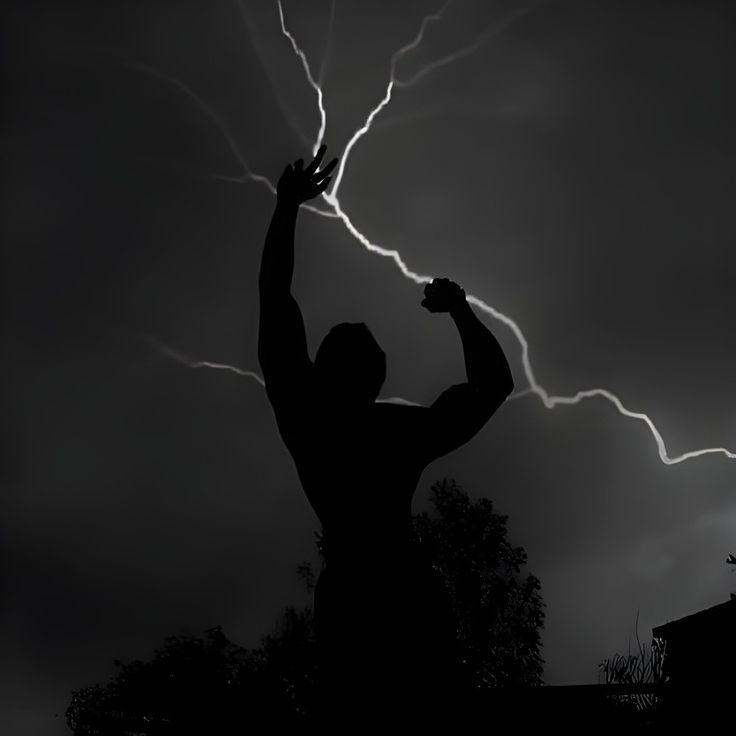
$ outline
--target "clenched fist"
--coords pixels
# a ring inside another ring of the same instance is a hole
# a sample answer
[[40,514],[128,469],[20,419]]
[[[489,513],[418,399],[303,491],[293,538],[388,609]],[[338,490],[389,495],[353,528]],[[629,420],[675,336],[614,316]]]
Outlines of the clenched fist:
[[421,304],[429,311],[434,313],[443,312],[450,312],[465,303],[466,296],[464,291],[457,283],[445,278],[435,278],[432,282],[426,285],[424,291],[424,298]]

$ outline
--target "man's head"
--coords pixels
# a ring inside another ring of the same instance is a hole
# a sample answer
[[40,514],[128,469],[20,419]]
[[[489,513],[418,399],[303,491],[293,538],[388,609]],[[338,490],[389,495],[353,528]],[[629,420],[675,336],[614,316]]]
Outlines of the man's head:
[[377,398],[386,375],[386,364],[385,355],[365,323],[342,323],[333,327],[323,340],[317,352],[314,362],[318,378],[323,389],[333,396],[350,402],[371,403]]

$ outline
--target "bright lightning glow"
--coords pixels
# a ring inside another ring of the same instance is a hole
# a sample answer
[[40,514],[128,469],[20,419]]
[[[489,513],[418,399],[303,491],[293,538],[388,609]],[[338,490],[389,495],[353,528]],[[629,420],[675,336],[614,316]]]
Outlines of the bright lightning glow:
[[[338,198],[338,193],[350,153],[357,142],[368,133],[376,117],[390,102],[394,88],[409,88],[434,70],[476,52],[484,42],[506,30],[511,23],[528,13],[532,8],[521,9],[499,24],[481,34],[475,42],[425,66],[407,80],[398,80],[395,76],[396,65],[402,57],[416,48],[421,42],[428,24],[441,19],[451,0],[447,0],[437,12],[423,19],[416,37],[391,56],[390,77],[383,97],[367,116],[364,124],[353,134],[343,152],[331,190],[322,195],[325,202],[332,208],[331,212],[308,206],[304,207],[321,216],[339,218],[350,233],[369,251],[391,259],[406,278],[419,285],[431,282],[432,277],[416,273],[408,267],[397,250],[383,248],[373,243],[357,229],[343,209]],[[736,453],[722,447],[707,448],[689,451],[675,456],[670,456],[660,432],[647,414],[627,409],[618,397],[607,389],[597,388],[579,391],[571,396],[552,395],[536,380],[530,360],[528,342],[517,323],[476,296],[468,295],[468,301],[479,309],[507,326],[515,336],[521,348],[522,366],[529,386],[509,398],[514,399],[533,394],[537,395],[547,409],[565,405],[575,405],[589,398],[603,398],[613,405],[622,416],[643,422],[648,428],[656,443],[660,460],[667,465],[674,465],[690,459],[710,454],[720,454],[736,460]],[[216,113],[180,81],[149,69],[145,69],[180,88],[214,121],[244,170],[244,177],[217,177],[222,180],[239,182],[255,181],[266,185],[273,194],[276,187],[265,177],[255,174],[250,170],[225,124]],[[313,150],[314,154],[323,142],[327,119],[321,85],[315,81],[305,54],[287,28],[281,0],[277,0],[279,18],[282,32],[301,61],[308,82],[315,91],[320,119],[319,128]],[[209,367],[228,370],[253,378],[263,385],[263,380],[258,374],[231,366],[203,361],[194,362],[156,341],[151,341],[163,354],[193,368]],[[382,400],[393,403],[414,403],[400,398]]]

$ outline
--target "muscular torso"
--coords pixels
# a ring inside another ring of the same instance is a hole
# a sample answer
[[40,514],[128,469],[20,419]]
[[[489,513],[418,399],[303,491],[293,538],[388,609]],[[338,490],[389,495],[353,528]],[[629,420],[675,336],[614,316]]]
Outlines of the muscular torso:
[[369,552],[373,559],[380,551],[406,543],[410,533],[412,497],[424,467],[431,459],[419,441],[418,433],[423,409],[378,402],[353,409],[307,393],[298,400],[275,410],[280,432],[294,460],[303,487],[309,501],[323,526],[328,548],[353,558]]

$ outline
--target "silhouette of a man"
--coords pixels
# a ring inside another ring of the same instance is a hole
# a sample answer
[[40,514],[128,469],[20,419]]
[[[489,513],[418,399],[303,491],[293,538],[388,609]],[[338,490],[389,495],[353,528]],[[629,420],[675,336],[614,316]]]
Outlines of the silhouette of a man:
[[448,312],[457,326],[464,350],[467,382],[448,388],[429,408],[376,402],[386,374],[385,355],[365,324],[338,324],[326,335],[312,362],[309,356],[302,313],[291,291],[294,257],[294,235],[299,206],[327,189],[337,158],[319,171],[325,151],[324,145],[306,168],[301,159],[286,167],[278,182],[276,207],[265,241],[259,280],[260,299],[259,360],[280,433],[293,458],[305,493],[322,525],[326,563],[315,592],[315,615],[334,718],[365,719],[367,712],[431,710],[435,696],[440,696],[450,659],[451,626],[447,601],[432,572],[416,560],[411,547],[411,500],[424,467],[472,439],[513,390],[512,374],[499,343],[473,312],[460,286],[446,279],[436,279],[425,287],[422,305],[431,312]]

